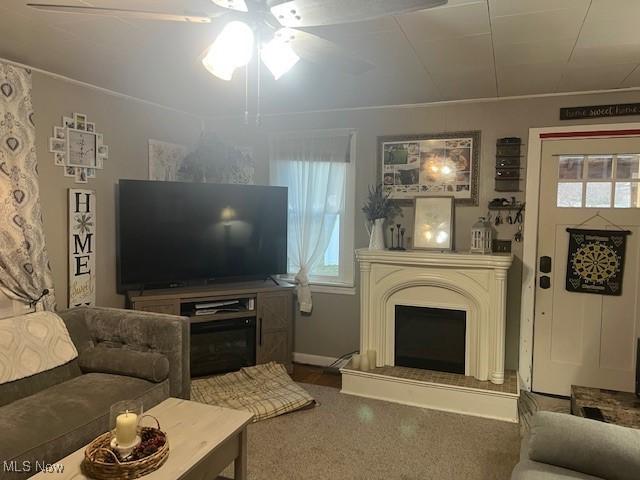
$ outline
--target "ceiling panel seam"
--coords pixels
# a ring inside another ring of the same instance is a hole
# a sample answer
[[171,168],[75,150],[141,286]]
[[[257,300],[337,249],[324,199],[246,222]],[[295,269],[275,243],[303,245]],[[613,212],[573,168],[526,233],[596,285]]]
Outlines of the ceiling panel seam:
[[640,69],[640,64],[633,69],[631,71],[628,75],[625,76],[619,84],[619,87],[623,88],[622,87],[628,78],[632,76],[634,73]]
[[486,0],[487,13],[491,38],[491,44],[493,60],[493,69],[495,85],[496,92],[496,96],[500,96],[499,84],[497,72],[497,65],[495,49],[494,40],[493,30],[493,26],[491,14],[491,10],[489,0]]
[[571,61],[573,55],[580,38],[583,29],[590,11],[593,1],[594,0],[590,0],[589,5],[587,8],[578,32],[575,41],[568,58],[567,61],[567,65],[569,65]]
[[430,79],[433,85],[437,90],[438,95],[442,94],[440,87],[436,82],[430,71],[424,63],[420,57],[415,47],[409,38],[401,23],[397,18],[398,17],[393,17],[395,22],[402,33],[403,36],[410,47],[412,52],[416,59],[422,67],[425,72]]

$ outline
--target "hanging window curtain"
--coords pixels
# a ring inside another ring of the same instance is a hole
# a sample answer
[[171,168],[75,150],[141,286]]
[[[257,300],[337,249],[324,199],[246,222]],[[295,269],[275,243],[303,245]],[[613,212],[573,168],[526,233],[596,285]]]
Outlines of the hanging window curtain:
[[343,206],[345,195],[347,165],[350,160],[349,156],[351,135],[350,131],[318,131],[271,137],[270,142],[270,167],[271,185],[288,186],[288,261],[290,272],[295,273],[296,288],[300,311],[309,313],[312,309],[312,301],[309,283],[309,274],[324,254]]
[[[44,236],[40,203],[35,142],[35,129],[31,98],[31,75],[30,71],[0,62],[0,291],[10,298],[28,304],[35,304],[37,309],[55,310],[52,276]],[[46,289],[49,293],[43,295]]]

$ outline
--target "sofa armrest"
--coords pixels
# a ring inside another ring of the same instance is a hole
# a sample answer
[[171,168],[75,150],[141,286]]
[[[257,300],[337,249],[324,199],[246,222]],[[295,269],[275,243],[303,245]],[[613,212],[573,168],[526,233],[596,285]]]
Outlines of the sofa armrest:
[[640,431],[636,430],[565,414],[549,412],[538,412],[533,417],[528,455],[531,460],[561,467],[586,474],[611,480],[632,480],[640,478]]
[[81,307],[59,313],[66,322],[66,317],[77,319],[82,316],[92,347],[100,346],[133,350],[137,352],[155,352],[164,355],[169,363],[170,394],[174,397],[189,399],[190,395],[190,332],[188,319],[184,317],[146,312],[102,307]]

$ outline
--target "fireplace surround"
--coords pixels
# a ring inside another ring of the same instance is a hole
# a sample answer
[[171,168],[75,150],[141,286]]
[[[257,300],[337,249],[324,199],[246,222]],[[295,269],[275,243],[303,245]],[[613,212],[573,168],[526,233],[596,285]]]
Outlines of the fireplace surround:
[[[397,251],[360,249],[356,251],[360,266],[360,351],[376,350],[376,368],[368,372],[355,371],[348,366],[342,369],[343,392],[402,403],[513,421],[517,421],[517,377],[511,373],[506,386],[504,360],[505,350],[506,296],[507,273],[513,260],[510,254],[495,254],[445,253],[425,251]],[[397,353],[396,335],[406,339],[405,327],[414,330],[408,335],[422,335],[420,321],[433,323],[425,329],[438,338],[435,344],[425,337],[427,345],[423,349],[419,342],[402,345]],[[396,325],[398,314],[410,313],[409,325],[402,325],[399,332]],[[454,358],[447,358],[437,341],[449,342]],[[421,372],[427,372],[425,381],[420,380]],[[440,384],[439,378],[448,379]]]

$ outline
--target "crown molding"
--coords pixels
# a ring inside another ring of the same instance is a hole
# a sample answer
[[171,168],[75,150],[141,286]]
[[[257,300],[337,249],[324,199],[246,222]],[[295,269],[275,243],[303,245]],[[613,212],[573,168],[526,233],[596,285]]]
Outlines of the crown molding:
[[[635,92],[640,91],[640,87],[627,87],[626,88],[565,92],[560,92],[499,97],[490,97],[405,104],[390,104],[340,108],[292,111],[276,113],[263,113],[262,118],[271,118],[301,115],[382,110],[425,108],[430,108],[453,105],[484,103],[556,97],[586,96],[601,94]],[[235,119],[243,119],[243,114],[233,115],[200,115],[106,88],[82,81],[60,74],[5,58],[0,56],[0,61],[12,65],[23,68],[69,83],[98,91],[104,94],[133,101],[187,116],[200,120],[202,132],[205,128],[205,121],[213,121]]]
[[165,105],[102,87],[86,82],[82,81],[60,74],[15,61],[0,56],[0,63],[5,63],[45,75],[58,80],[78,86],[97,91],[106,95],[128,100],[177,113],[194,118],[200,121],[202,130],[204,131],[204,122],[206,117]]
[[[583,91],[561,92],[538,94],[520,95],[499,97],[486,97],[466,99],[437,101],[407,104],[391,104],[367,106],[325,109],[293,111],[276,113],[261,113],[262,118],[271,118],[301,115],[335,113],[382,110],[428,108],[466,104],[487,103],[556,97],[588,96],[590,95],[624,93],[640,91],[640,87],[627,87],[623,88]],[[212,121],[242,118],[242,115],[228,115],[224,116],[208,116],[202,117]]]

